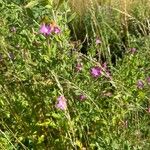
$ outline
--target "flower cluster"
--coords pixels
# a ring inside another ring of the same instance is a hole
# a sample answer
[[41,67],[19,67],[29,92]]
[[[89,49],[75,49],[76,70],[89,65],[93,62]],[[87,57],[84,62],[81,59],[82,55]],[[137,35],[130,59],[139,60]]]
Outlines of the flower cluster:
[[79,97],[80,101],[82,101],[86,100],[87,97],[83,94],[80,94]]
[[[63,111],[67,109],[67,101],[65,97],[63,96],[65,95],[62,95],[58,97],[55,105],[56,108],[59,109],[63,110]],[[86,100],[87,98],[84,94],[80,94],[78,97],[79,100],[82,101]]]
[[57,34],[61,32],[60,28],[56,25],[51,24],[47,24],[43,23],[42,25],[41,23],[40,29],[40,33],[41,33],[45,35],[51,35],[49,34],[53,33]]
[[102,73],[102,69],[98,66],[94,66],[96,67],[92,67],[91,70],[91,75],[96,78],[100,76]]
[[104,65],[103,63],[101,67],[97,66],[91,68],[91,75],[96,78],[102,75],[102,72],[104,72],[105,76],[109,78],[111,78],[110,72],[108,68],[106,63],[104,63]]
[[66,100],[64,96],[62,95],[57,98],[57,102],[55,106],[57,106],[55,107],[62,110],[66,110],[67,106]]

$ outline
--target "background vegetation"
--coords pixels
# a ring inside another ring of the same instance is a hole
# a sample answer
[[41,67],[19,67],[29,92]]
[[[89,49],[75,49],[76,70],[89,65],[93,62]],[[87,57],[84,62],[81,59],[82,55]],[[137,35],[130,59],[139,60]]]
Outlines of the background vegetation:
[[[150,47],[150,0],[74,0],[70,1],[36,0],[31,1],[25,0],[2,0],[0,3],[0,70],[0,149],[5,150],[64,150],[80,149],[81,150],[150,150]],[[56,32],[54,31],[49,35],[41,33],[41,27],[45,24],[53,28],[61,29]]]

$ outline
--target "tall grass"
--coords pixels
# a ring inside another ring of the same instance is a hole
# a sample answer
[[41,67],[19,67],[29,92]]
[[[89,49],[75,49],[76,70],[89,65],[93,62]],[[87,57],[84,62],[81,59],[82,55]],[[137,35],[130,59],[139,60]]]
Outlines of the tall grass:
[[[146,0],[145,2],[139,1],[130,1],[126,0],[116,1],[110,0],[112,1],[94,1],[90,0],[85,2],[83,1],[70,1],[72,2],[70,5],[72,9],[73,13],[75,11],[79,16],[75,21],[71,23],[73,33],[76,33],[76,38],[81,39],[81,41],[85,41],[85,38],[90,39],[90,37],[94,37],[98,36],[108,40],[105,40],[110,42],[108,43],[112,43],[109,48],[107,47],[104,48],[109,50],[116,55],[116,54],[121,56],[122,55],[122,51],[124,52],[130,44],[128,40],[129,36],[129,35],[133,35],[137,36],[137,34],[142,34],[144,35],[149,34],[149,25],[148,27],[149,22],[147,18],[149,18],[149,12],[150,14],[148,7],[146,7],[145,8],[145,4],[147,4],[146,6],[150,6],[149,5]],[[104,52],[105,57],[109,56],[110,51],[105,51],[107,52]],[[112,40],[113,38],[112,36],[111,38],[112,42],[109,39],[112,33],[116,40]],[[115,47],[121,50],[115,50],[115,48],[113,47]],[[87,5],[82,5],[82,3],[84,3]],[[139,7],[141,8],[139,13]],[[85,45],[86,49],[88,48]],[[120,45],[119,47],[116,45]],[[140,18],[138,17],[141,16]]]

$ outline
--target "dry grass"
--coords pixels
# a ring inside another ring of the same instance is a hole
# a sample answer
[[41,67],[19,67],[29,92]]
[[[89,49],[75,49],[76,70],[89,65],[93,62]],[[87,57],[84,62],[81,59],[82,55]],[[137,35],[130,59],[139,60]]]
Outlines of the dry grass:
[[133,7],[138,6],[143,6],[150,7],[150,0],[69,0],[69,3],[72,9],[73,10],[79,14],[81,15],[85,13],[88,9],[99,6],[99,5],[103,6],[104,5],[116,8],[126,13],[127,13],[131,12]]

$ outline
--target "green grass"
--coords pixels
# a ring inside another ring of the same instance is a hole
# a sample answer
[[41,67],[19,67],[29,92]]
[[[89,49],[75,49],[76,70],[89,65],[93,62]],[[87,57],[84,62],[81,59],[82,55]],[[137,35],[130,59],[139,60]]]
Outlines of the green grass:
[[[75,1],[70,2],[63,1],[58,5],[52,1],[21,1],[15,0],[11,1],[3,0],[0,3],[0,8],[1,12],[0,17],[0,92],[0,149],[9,150],[73,150],[85,150],[150,150],[150,111],[150,84],[148,80],[150,68],[150,44],[149,9],[147,1],[143,1],[139,0],[130,2],[125,0],[120,3],[117,1],[87,1],[86,8],[82,8],[79,1]],[[54,20],[61,31],[59,34],[52,34],[48,36],[42,35],[39,30],[43,21],[50,23]],[[67,107],[64,111],[55,106],[60,95],[65,96]],[[94,66],[101,68],[101,75],[96,78],[92,76],[91,71]],[[95,44],[98,37],[102,43]],[[138,85],[138,81],[142,81],[143,86]],[[78,64],[81,68],[81,71],[77,70]],[[87,54],[80,53],[84,49]],[[107,64],[107,70],[104,66],[105,61]],[[80,99],[82,94],[85,99]],[[133,47],[136,51],[132,52]],[[73,6],[73,2],[77,7]]]

